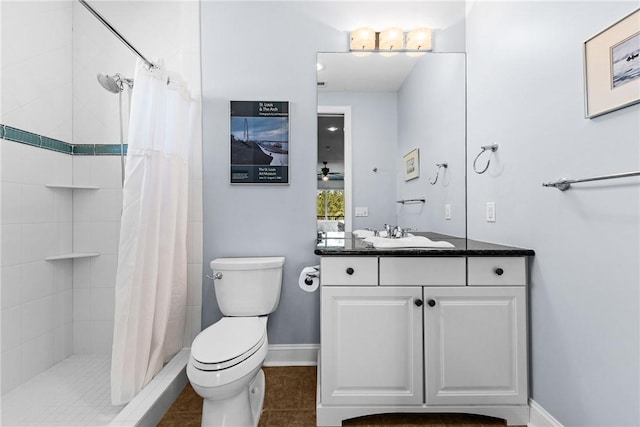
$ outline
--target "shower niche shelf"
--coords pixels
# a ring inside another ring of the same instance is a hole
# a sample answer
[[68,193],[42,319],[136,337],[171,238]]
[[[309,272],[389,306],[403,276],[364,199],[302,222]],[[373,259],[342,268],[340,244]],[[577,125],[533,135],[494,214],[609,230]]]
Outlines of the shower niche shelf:
[[59,254],[61,255],[50,256],[45,258],[46,261],[53,261],[60,260],[75,259],[93,257],[99,256],[101,254],[98,252],[91,252],[81,253],[73,252],[75,253]]
[[61,184],[46,184],[45,187],[50,188],[71,189],[92,190],[96,190],[100,189],[100,187],[94,186],[78,185],[72,184],[67,185]]
[[[98,252],[71,252],[69,253],[45,257],[45,261],[50,261],[74,259],[96,257],[101,254]],[[45,184],[46,188],[62,189],[77,190],[97,190],[101,187],[84,185],[68,184]]]

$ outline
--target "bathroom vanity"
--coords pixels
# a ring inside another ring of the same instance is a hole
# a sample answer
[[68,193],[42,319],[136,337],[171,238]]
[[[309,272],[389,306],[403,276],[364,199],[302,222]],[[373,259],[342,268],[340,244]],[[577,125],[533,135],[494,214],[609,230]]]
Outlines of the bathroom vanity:
[[315,253],[321,257],[321,348],[319,356],[317,426],[340,426],[342,420],[370,414],[401,412],[427,412],[470,413],[505,418],[509,424],[526,425],[529,420],[527,366],[527,259],[535,254],[532,250],[497,245],[430,233],[419,233],[433,240],[446,240],[454,244],[454,248],[376,249],[346,232],[343,239],[319,239]]

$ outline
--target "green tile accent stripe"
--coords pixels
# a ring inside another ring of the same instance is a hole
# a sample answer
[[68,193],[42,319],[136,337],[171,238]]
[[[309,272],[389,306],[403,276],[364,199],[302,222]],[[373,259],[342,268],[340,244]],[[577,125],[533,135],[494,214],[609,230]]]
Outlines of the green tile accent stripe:
[[77,144],[73,146],[73,150],[72,154],[75,155],[95,155],[95,145],[91,144]]
[[[44,136],[9,126],[0,124],[0,138],[41,148],[72,155],[120,155],[121,148],[119,144],[70,144],[66,142]],[[124,148],[124,153],[127,154],[127,146],[125,143]]]
[[[121,147],[119,144],[100,144],[95,146],[95,155],[120,155],[121,151]],[[126,155],[128,146],[124,144],[122,150]]]
[[35,134],[30,132],[8,126],[5,125],[4,137],[3,138],[11,141],[18,142],[34,146],[41,147],[41,140],[40,135]]
[[[73,146],[73,155],[120,155],[121,150],[121,146],[118,144],[77,144]],[[123,148],[124,154],[128,153],[127,152],[127,145],[125,144]]]
[[41,136],[41,147],[68,154],[72,154],[72,145],[62,141],[43,136]]

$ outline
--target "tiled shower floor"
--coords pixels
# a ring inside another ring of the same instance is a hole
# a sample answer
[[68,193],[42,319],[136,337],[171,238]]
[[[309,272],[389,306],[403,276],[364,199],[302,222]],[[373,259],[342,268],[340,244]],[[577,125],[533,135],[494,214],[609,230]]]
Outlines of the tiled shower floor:
[[120,412],[123,406],[112,406],[110,402],[110,358],[105,356],[87,356],[73,355],[1,397],[1,426],[63,426],[67,427],[106,426]]

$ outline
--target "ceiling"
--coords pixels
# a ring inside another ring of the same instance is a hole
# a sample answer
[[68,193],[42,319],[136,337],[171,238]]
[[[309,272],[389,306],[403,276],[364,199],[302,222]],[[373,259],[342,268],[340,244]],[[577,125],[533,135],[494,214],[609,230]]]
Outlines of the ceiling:
[[409,56],[405,53],[398,53],[393,55],[371,54],[365,56],[361,53],[347,54],[343,53],[318,53],[318,62],[324,68],[318,71],[318,91],[358,91],[397,92],[406,78],[422,55]]
[[[318,114],[318,173],[323,166],[323,162],[327,162],[327,166],[331,172],[337,172],[344,173],[344,117],[341,115],[322,115]],[[329,128],[338,128],[334,131],[330,131]]]

